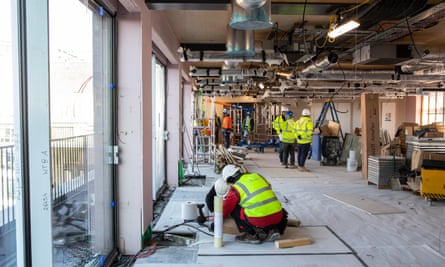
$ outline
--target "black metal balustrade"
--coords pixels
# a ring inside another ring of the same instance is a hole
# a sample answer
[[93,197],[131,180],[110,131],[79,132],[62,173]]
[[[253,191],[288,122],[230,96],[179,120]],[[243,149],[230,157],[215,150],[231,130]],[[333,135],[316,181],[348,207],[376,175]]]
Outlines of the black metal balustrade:
[[[51,168],[52,204],[53,210],[57,210],[60,206],[64,206],[68,202],[71,206],[71,202],[76,199],[76,195],[80,195],[85,194],[88,188],[88,183],[94,179],[93,173],[94,163],[93,151],[94,147],[93,140],[93,135],[83,135],[51,140]],[[2,145],[0,148],[0,238],[5,234],[15,229],[15,210],[14,167],[14,145]]]

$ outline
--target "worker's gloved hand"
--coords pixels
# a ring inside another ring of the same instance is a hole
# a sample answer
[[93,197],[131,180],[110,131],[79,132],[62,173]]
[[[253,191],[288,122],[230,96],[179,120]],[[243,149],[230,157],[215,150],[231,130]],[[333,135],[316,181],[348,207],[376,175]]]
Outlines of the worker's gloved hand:
[[297,138],[300,139],[302,138],[301,135],[298,135]]
[[282,141],[282,134],[280,132],[279,136],[279,140]]

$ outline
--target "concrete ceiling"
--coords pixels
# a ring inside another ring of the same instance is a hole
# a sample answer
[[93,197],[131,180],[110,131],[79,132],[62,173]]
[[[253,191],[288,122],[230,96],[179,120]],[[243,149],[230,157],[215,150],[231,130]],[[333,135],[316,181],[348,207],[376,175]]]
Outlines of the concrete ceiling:
[[[190,70],[190,75],[194,78],[195,88],[206,95],[229,96],[252,96],[260,100],[279,101],[284,98],[307,99],[322,99],[327,98],[352,99],[364,92],[379,92],[382,96],[397,97],[424,94],[429,91],[442,90],[445,73],[445,34],[443,30],[445,25],[445,5],[442,1],[402,0],[361,1],[355,0],[326,1],[271,0],[271,17],[272,27],[254,31],[254,45],[256,54],[247,56],[227,54],[228,28],[233,12],[233,8],[230,0],[197,0],[193,1],[173,0],[146,0],[147,7],[163,11],[181,44],[178,55]],[[326,39],[333,18],[340,19],[339,14],[345,21],[351,18],[359,19],[361,27],[334,39]]]

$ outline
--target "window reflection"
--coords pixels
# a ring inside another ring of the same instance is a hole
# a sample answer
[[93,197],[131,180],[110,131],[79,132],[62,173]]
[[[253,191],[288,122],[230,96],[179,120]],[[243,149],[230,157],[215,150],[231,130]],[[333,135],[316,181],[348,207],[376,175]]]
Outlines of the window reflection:
[[17,256],[16,245],[17,236],[16,235],[16,214],[21,211],[16,208],[15,184],[14,175],[14,122],[14,67],[13,60],[17,60],[17,56],[15,56],[13,51],[12,22],[12,3],[10,0],[0,1],[0,71],[2,79],[2,85],[0,101],[0,246],[3,250],[0,254],[0,266],[15,265]]

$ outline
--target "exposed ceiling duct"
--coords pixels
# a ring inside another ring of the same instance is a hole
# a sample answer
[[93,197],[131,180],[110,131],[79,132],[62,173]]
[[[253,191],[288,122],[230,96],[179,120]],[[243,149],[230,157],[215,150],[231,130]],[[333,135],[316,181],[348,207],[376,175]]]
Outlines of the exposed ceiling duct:
[[305,74],[310,73],[317,73],[322,71],[329,67],[331,64],[335,64],[336,63],[338,59],[338,55],[335,53],[331,52],[326,56],[317,60],[311,64],[301,70],[301,73]]
[[274,25],[273,24],[271,18],[271,1],[269,0],[264,1],[244,0],[232,0],[232,14],[229,25],[234,29],[243,30],[258,30],[270,28]]
[[231,56],[241,56],[251,57],[255,55],[254,32],[253,30],[238,30],[228,26],[227,29],[226,55]]
[[236,3],[240,6],[245,9],[254,8],[258,8],[264,6],[265,3],[269,1],[267,0],[235,0]]
[[[186,2],[171,0],[183,9],[192,10],[199,4],[212,6],[212,10],[221,10],[222,5],[226,4],[227,15],[232,15],[225,23],[227,30],[226,39],[217,43],[218,39],[202,38],[196,42],[183,41],[178,52],[181,61],[190,63],[196,68],[189,74],[195,79],[197,87],[207,93],[221,94],[232,93],[278,97],[282,96],[291,97],[310,96],[320,90],[320,95],[333,94],[332,90],[338,91],[334,97],[355,96],[368,90],[374,90],[386,95],[393,91],[398,95],[411,94],[418,88],[435,89],[443,76],[445,56],[441,54],[441,50],[445,50],[441,44],[430,53],[425,53],[429,48],[427,44],[412,36],[419,34],[440,22],[445,16],[445,2],[421,0],[396,0],[358,1],[354,3],[343,1],[333,1],[326,4],[298,1],[233,0],[217,1],[203,0]],[[362,25],[357,29],[333,39],[327,39],[331,17],[342,15],[343,21],[354,18]],[[272,28],[271,13],[279,22],[282,16],[294,17],[293,24],[278,24],[275,20]],[[175,4],[166,4],[158,0],[153,0],[151,6],[173,7]],[[242,19],[244,26],[234,27],[237,16]],[[312,22],[316,16],[323,16],[325,20],[316,23]],[[263,24],[266,29],[256,31],[255,24]],[[265,88],[256,88],[259,82],[264,84]],[[254,10],[263,12],[252,16]],[[178,20],[184,13],[178,12]],[[224,67],[225,62],[230,64],[229,68]],[[214,50],[216,44],[220,44],[219,48]],[[303,16],[304,8],[308,17]]]
[[244,62],[248,61],[251,62],[266,63],[270,65],[279,65],[283,60],[283,54],[276,52],[267,52],[257,53],[253,56],[249,57],[241,56],[235,56],[227,55],[225,51],[191,51],[185,48],[181,47],[178,50],[178,54],[181,62],[217,62],[221,63],[225,61],[238,62]]

